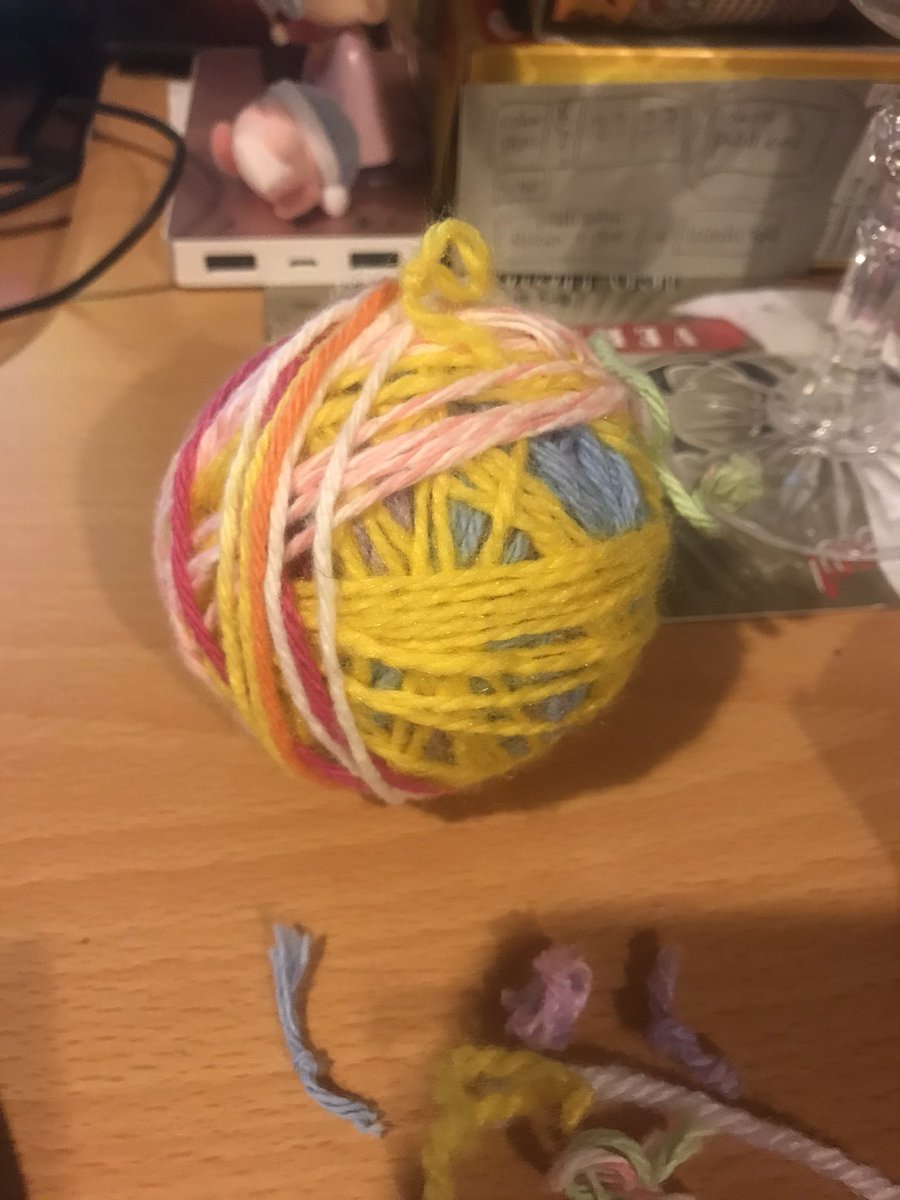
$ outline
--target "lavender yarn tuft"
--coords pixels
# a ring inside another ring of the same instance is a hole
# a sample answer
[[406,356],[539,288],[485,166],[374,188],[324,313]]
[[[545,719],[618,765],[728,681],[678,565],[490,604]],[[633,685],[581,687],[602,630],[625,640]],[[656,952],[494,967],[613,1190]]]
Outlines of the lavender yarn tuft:
[[648,1040],[655,1050],[683,1066],[698,1083],[714,1094],[729,1100],[737,1098],[742,1090],[739,1076],[735,1068],[722,1056],[706,1050],[695,1031],[681,1021],[675,1014],[675,993],[678,971],[678,954],[670,948],[662,948],[648,982],[650,1017],[647,1033]]
[[521,990],[503,990],[500,1001],[509,1015],[505,1030],[535,1051],[562,1051],[571,1043],[574,1026],[588,999],[592,984],[591,968],[567,946],[550,946],[533,960],[534,975]]

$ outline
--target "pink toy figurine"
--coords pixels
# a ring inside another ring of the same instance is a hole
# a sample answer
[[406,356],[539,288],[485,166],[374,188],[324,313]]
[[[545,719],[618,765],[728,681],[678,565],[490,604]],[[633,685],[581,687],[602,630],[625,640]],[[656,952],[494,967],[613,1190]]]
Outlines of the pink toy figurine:
[[339,29],[359,25],[374,25],[387,21],[390,0],[257,0],[259,7],[263,9],[271,24],[273,40],[285,43],[289,41],[306,44],[325,38],[332,38]]
[[271,20],[273,37],[276,41],[301,43],[308,47],[303,73],[304,81],[322,88],[340,105],[354,124],[359,142],[360,167],[381,167],[392,161],[394,154],[385,108],[376,73],[371,46],[363,26],[384,23],[389,17],[390,0],[258,0]]
[[330,217],[344,216],[350,204],[350,191],[359,171],[359,148],[355,128],[337,103],[319,87],[282,80],[272,85],[261,98],[240,111],[233,123],[219,122],[211,133],[211,153],[220,171],[241,178],[251,190],[271,204],[277,216],[287,220],[298,218],[318,206]]

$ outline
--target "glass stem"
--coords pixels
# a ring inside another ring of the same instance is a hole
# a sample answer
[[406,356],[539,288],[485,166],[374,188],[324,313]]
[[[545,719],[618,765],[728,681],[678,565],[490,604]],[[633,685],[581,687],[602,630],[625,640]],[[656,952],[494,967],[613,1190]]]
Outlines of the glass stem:
[[871,453],[879,448],[885,438],[893,435],[894,418],[883,379],[882,352],[888,334],[894,326],[900,293],[900,193],[897,176],[895,139],[900,128],[900,105],[894,105],[876,115],[871,128],[872,162],[877,163],[882,181],[875,202],[858,229],[856,249],[834,301],[821,347],[809,367],[796,373],[792,386],[773,398],[769,413],[773,424],[783,432],[803,440],[806,445],[819,444],[824,452],[851,455]]

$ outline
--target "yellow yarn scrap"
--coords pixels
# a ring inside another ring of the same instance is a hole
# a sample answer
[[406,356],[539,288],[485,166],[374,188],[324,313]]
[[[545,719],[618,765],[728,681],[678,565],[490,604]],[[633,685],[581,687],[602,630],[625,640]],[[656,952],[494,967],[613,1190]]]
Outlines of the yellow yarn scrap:
[[459,1158],[473,1149],[483,1132],[501,1128],[515,1120],[547,1114],[555,1117],[561,1132],[568,1135],[580,1124],[595,1103],[594,1091],[580,1074],[563,1064],[526,1050],[511,1051],[496,1047],[480,1047],[468,1045],[454,1051],[439,1073],[435,1088],[435,1099],[440,1111],[432,1127],[422,1158],[425,1181],[423,1200],[455,1200],[453,1173]]

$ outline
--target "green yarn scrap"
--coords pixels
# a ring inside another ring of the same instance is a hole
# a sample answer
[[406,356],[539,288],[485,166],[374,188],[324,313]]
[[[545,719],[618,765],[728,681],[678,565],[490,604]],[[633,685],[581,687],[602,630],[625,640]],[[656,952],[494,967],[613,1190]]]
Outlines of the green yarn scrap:
[[695,493],[700,503],[730,512],[737,512],[758,500],[763,493],[762,473],[758,460],[747,454],[734,454],[729,459],[713,465],[706,470],[701,478]]
[[736,454],[707,470],[695,491],[689,491],[669,465],[673,433],[667,401],[649,376],[638,368],[626,364],[602,335],[596,334],[589,340],[597,359],[641,398],[647,419],[645,434],[648,449],[671,505],[680,516],[697,529],[712,534],[720,533],[721,527],[710,507],[736,512],[758,499],[762,492],[762,481],[758,461],[747,455]]
[[684,1121],[670,1130],[650,1135],[643,1144],[617,1130],[598,1128],[583,1131],[575,1136],[568,1145],[566,1154],[581,1154],[588,1150],[595,1150],[600,1160],[614,1155],[629,1164],[640,1182],[640,1190],[616,1191],[607,1186],[588,1168],[579,1171],[565,1189],[566,1200],[627,1200],[638,1195],[644,1200],[645,1194],[664,1195],[662,1188],[675,1172],[698,1152],[708,1132]]

